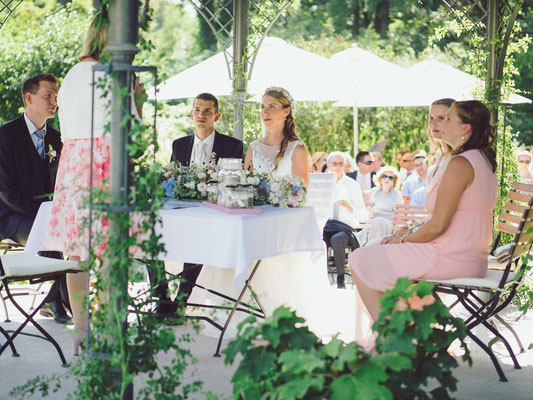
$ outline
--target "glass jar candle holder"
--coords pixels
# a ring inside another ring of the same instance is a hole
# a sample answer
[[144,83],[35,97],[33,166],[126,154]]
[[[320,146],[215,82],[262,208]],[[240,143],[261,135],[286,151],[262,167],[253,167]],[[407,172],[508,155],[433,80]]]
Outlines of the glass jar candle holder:
[[209,180],[207,183],[207,200],[208,202],[216,204],[217,203],[218,193],[218,181],[216,180]]

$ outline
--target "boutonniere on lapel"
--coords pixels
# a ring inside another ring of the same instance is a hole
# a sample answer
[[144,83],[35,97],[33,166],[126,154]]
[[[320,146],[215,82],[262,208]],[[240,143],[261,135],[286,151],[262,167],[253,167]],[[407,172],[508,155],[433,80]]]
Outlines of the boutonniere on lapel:
[[216,153],[214,152],[212,152],[210,158],[210,159],[214,161],[216,158]]
[[57,157],[57,153],[55,149],[53,148],[51,144],[49,144],[49,149],[47,153],[45,154],[47,155],[49,159],[49,163],[52,163],[55,159]]

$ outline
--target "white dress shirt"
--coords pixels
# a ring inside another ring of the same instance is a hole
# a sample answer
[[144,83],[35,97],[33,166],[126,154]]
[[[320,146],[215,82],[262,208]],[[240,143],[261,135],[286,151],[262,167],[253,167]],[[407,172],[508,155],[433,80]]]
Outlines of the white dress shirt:
[[369,172],[368,174],[364,175],[359,171],[356,176],[356,180],[362,190],[370,190],[371,188],[371,173]]
[[[364,202],[361,189],[358,183],[345,175],[336,183],[335,189],[334,202],[330,218],[340,221],[349,225],[355,229],[360,222],[368,220],[368,216]],[[342,200],[347,201],[354,210],[350,213],[346,207],[337,204],[337,202]]]
[[215,135],[213,130],[203,141],[197,136],[195,134],[194,141],[191,156],[190,163],[194,162],[198,164],[206,163],[210,161],[213,150]]
[[[39,130],[31,121],[24,112],[24,117],[30,136],[36,149],[37,149],[37,137],[34,133],[34,132]],[[44,138],[46,136],[46,122],[42,130],[44,130],[45,132]],[[45,149],[45,154],[46,152],[46,147]]]

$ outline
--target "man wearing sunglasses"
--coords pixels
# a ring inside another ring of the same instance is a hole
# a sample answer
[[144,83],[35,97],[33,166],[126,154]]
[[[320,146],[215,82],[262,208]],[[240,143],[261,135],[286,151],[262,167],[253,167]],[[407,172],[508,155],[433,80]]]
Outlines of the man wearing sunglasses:
[[347,174],[346,175],[352,178],[358,183],[362,190],[364,195],[371,189],[375,186],[373,178],[376,173],[373,169],[374,162],[369,152],[365,151],[362,151],[357,154],[356,159],[358,170]]
[[407,178],[402,187],[401,193],[405,196],[412,196],[415,191],[420,188],[425,186],[426,180],[428,173],[428,166],[426,162],[426,153],[422,150],[421,150],[417,152],[416,151],[413,163],[415,173],[412,174]]

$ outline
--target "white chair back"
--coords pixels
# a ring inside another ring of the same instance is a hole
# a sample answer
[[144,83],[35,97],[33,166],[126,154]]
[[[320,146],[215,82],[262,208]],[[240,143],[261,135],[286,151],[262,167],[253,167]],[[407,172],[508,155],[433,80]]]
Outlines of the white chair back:
[[331,213],[334,199],[337,176],[335,173],[311,173],[309,176],[309,184],[306,205],[314,208],[318,226],[320,232],[322,232],[327,220]]

